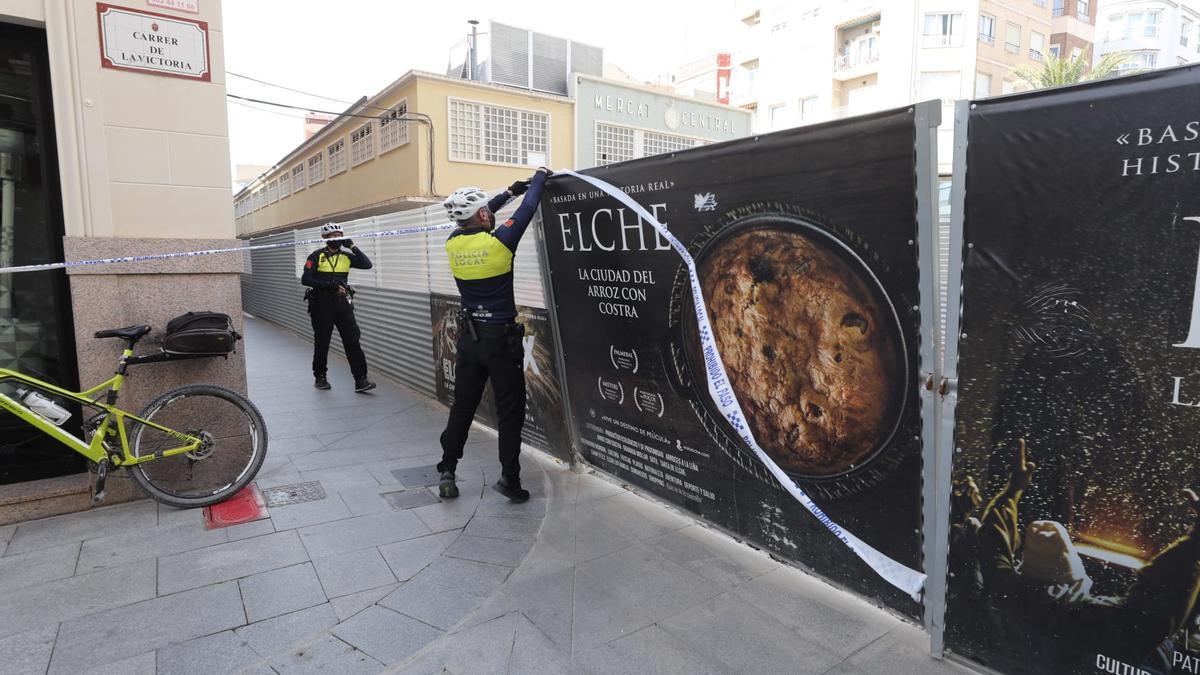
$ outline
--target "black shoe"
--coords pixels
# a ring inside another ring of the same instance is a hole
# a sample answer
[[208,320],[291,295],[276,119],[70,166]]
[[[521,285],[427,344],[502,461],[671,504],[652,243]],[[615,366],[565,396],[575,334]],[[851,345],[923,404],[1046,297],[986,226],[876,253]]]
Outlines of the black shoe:
[[332,388],[325,376],[316,376],[314,384],[314,388],[321,390],[328,390]]
[[356,379],[355,386],[355,392],[361,393],[369,391],[376,388],[376,384],[365,377],[363,378]]
[[513,503],[522,503],[528,501],[530,497],[530,492],[522,488],[519,478],[517,479],[502,478],[494,485],[494,489],[510,499]]
[[442,498],[451,499],[459,497],[459,490],[455,481],[455,473],[452,471],[445,471],[440,474],[439,494]]

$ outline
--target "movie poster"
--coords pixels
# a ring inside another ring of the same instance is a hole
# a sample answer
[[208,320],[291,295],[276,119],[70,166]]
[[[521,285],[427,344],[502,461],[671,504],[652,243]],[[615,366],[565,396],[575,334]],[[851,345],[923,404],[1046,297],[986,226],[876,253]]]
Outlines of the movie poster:
[[1200,673],[1200,632],[1195,619],[1200,572],[1200,543],[1194,530],[1200,508],[1192,489],[1200,489],[1200,283],[1196,270],[1200,250],[1200,69],[1162,71],[1090,85],[975,102],[970,113],[967,157],[963,294],[948,596],[947,647],[1003,673]]
[[[547,452],[564,461],[570,461],[570,444],[563,417],[563,403],[550,321],[546,310],[517,305],[519,322],[525,326],[523,367],[525,372],[527,394],[526,417],[522,433],[524,442]],[[455,351],[460,332],[457,317],[460,301],[458,296],[431,294],[431,314],[433,329],[435,372],[435,382],[438,400],[448,406],[453,402],[454,388]],[[476,419],[495,430],[497,424],[495,400],[489,383],[477,411]]]
[[[724,364],[759,445],[843,527],[899,563],[921,570],[921,417],[917,395],[919,315],[914,114],[901,110],[592,169],[585,172],[619,187],[671,229],[695,259]],[[787,493],[726,423],[709,397],[689,285],[682,259],[652,227],[615,200],[575,177],[555,176],[548,183],[541,207],[572,411],[584,455],[593,464],[825,576],[914,616],[920,612],[917,603],[885,582]]]

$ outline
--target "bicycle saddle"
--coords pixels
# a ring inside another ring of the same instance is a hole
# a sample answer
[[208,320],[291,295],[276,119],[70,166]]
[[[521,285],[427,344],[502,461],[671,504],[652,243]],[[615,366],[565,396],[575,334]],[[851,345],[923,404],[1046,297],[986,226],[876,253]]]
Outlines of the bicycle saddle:
[[120,338],[128,340],[137,340],[151,332],[152,328],[147,325],[138,325],[115,329],[102,330],[95,333],[94,338]]

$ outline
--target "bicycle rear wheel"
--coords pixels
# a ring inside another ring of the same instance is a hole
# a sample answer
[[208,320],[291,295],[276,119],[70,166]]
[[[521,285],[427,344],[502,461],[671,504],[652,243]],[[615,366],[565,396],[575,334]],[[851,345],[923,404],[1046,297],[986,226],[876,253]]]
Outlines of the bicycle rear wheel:
[[[140,415],[143,419],[179,432],[202,438],[206,444],[196,451],[152,460],[129,467],[135,479],[156,500],[176,507],[200,507],[220,502],[236,493],[253,480],[265,459],[267,436],[264,418],[253,404],[235,391],[214,385],[188,385],[165,393],[150,403]],[[131,453],[138,458],[182,446],[178,439],[156,429],[138,423],[131,440]]]

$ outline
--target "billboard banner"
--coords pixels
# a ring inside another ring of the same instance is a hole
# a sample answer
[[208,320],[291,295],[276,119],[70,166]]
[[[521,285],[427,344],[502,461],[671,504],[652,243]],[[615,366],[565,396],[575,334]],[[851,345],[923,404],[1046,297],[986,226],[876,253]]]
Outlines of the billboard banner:
[[[840,583],[915,616],[920,608],[910,595],[920,590],[922,423],[919,401],[920,295],[917,249],[917,171],[933,172],[916,164],[917,126],[912,108],[589,170],[585,179],[561,175],[549,180],[541,208],[572,418],[583,455],[595,465]],[[715,373],[727,376],[728,401],[711,384]],[[693,303],[693,278],[706,299],[703,313]],[[606,192],[604,184],[618,187],[622,200]],[[690,269],[676,245],[695,263]]]
[[971,103],[967,135],[959,381],[955,428],[946,647],[1004,673],[1200,673],[1200,635],[1196,621],[1196,599],[1200,584],[1199,504],[1193,489],[1200,488],[1200,275],[1200,116],[1196,108],[1200,70],[1186,67],[1082,86]]
[[[563,402],[551,324],[546,310],[518,305],[518,321],[525,326],[523,367],[525,372],[527,395],[525,424],[522,433],[523,441],[564,461],[571,461],[570,443],[563,417]],[[448,406],[453,402],[456,345],[460,334],[457,317],[460,297],[433,293],[430,298],[433,331],[436,391],[438,400]],[[476,420],[494,429],[497,425],[495,400],[489,383],[477,411]]]

